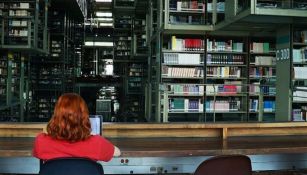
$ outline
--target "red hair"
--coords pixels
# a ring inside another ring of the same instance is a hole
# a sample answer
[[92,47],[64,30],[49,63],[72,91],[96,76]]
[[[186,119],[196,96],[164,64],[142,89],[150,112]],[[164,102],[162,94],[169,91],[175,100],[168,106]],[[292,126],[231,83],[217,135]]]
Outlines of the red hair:
[[77,94],[73,93],[66,93],[61,95],[56,103],[53,115],[51,119],[47,125],[47,131],[49,135],[53,138],[57,139],[66,140],[70,142],[75,142],[87,139],[90,136],[91,130],[89,118],[89,113],[88,108],[85,102],[82,97]]

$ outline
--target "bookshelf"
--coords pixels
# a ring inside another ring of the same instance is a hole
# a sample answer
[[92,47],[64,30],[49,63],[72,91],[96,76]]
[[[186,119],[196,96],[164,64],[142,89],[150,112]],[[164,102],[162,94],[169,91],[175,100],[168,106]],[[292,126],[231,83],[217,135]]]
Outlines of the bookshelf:
[[146,15],[142,14],[136,14],[136,15],[133,20],[133,45],[134,43],[133,50],[133,55],[136,57],[146,57],[148,53],[147,40],[147,32],[146,19]]
[[249,83],[248,81],[249,87],[249,121],[275,121],[275,115],[276,105],[275,101],[276,91],[276,84],[275,86],[276,78],[276,53],[275,38],[263,37],[251,37],[249,47]]
[[292,54],[292,79],[292,115],[291,121],[306,121],[306,117],[307,105],[306,101],[307,95],[307,83],[307,73],[307,30],[303,27],[299,26],[295,26],[293,27]]
[[28,100],[28,89],[27,91],[28,83],[28,77],[26,76],[28,71],[28,55],[23,53],[15,52],[3,52],[1,55],[1,80],[1,94],[0,117],[2,121],[24,121],[25,106]]
[[163,87],[163,91],[160,96],[161,96],[161,113],[163,122],[176,121],[198,121],[202,119],[203,105],[203,95],[199,94],[196,95],[194,91],[199,91],[205,87],[197,85],[203,83],[204,77],[204,64],[205,44],[205,40],[199,35],[174,35],[164,34],[162,41],[161,64],[161,82]]
[[212,30],[212,24],[216,23],[217,18],[214,8],[217,3],[209,0],[192,0],[194,1],[186,0],[167,0],[160,3],[164,3],[163,5],[163,11],[162,11],[164,18],[163,24],[164,22],[164,29],[169,30],[180,30],[183,28],[193,31],[204,30]]
[[131,15],[121,15],[119,16],[115,16],[114,19],[114,60],[128,60],[130,59],[132,54],[132,50],[131,46],[133,45],[132,38],[133,21]]
[[205,90],[206,94],[205,101],[205,117],[204,121],[246,121],[247,111],[247,88],[246,86],[248,77],[247,74],[248,64],[247,58],[248,54],[247,45],[247,41],[245,37],[208,36],[206,40],[206,79],[205,83],[207,84]]
[[145,111],[145,85],[147,73],[147,66],[146,62],[149,54],[147,43],[148,39],[148,27],[146,22],[149,16],[146,14],[147,6],[147,1],[121,0],[113,1],[114,27],[114,66],[115,74],[122,77],[122,85],[120,92],[121,97],[120,99],[121,113],[129,113],[127,121],[135,122],[136,121],[144,121]]
[[[50,32],[49,49],[49,55],[38,55],[31,60],[32,65],[31,69],[32,89],[31,89],[33,101],[30,106],[30,112],[31,116],[30,121],[48,121],[52,115],[54,106],[57,98],[64,92],[73,92],[74,90],[75,78],[76,70],[75,70],[77,62],[75,59],[78,54],[79,56],[79,63],[81,54],[80,41],[82,44],[82,34],[83,28],[74,20],[73,16],[68,15],[65,10],[61,10],[54,8],[49,9],[48,23]],[[80,33],[76,36],[74,30],[77,25]]]
[[26,1],[21,0],[11,1],[6,1],[2,0],[0,3],[1,29],[1,43],[0,41],[1,48],[24,49],[32,49],[36,51],[46,53],[47,51],[47,21],[46,21],[48,1],[39,0],[39,1],[32,0]]
[[7,95],[7,84],[8,68],[7,55],[3,54],[4,53],[1,53],[0,58],[0,100],[2,105],[0,106],[3,106],[7,104],[7,100],[6,97],[7,99],[6,93]]

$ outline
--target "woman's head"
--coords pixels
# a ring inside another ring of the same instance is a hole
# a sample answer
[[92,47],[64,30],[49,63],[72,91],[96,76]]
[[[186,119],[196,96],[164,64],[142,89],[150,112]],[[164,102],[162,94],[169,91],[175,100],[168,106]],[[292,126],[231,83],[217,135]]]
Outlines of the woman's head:
[[60,139],[65,140],[72,142],[80,141],[86,139],[90,136],[91,128],[90,129],[89,114],[88,107],[82,97],[77,94],[73,93],[66,93],[61,95],[56,103],[54,110],[54,113],[52,117],[47,126],[47,131],[50,136],[56,139]]

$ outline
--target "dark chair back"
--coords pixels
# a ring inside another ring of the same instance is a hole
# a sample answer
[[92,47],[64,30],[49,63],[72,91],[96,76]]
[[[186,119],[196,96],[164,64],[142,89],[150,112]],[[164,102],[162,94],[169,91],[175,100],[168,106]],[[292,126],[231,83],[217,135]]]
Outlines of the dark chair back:
[[208,159],[201,163],[196,170],[194,174],[195,175],[252,175],[252,172],[251,161],[249,157],[244,155],[224,155],[220,156],[216,156]]
[[104,173],[102,165],[92,160],[85,158],[58,158],[50,160],[49,160],[41,164],[40,168],[39,175],[103,175]]

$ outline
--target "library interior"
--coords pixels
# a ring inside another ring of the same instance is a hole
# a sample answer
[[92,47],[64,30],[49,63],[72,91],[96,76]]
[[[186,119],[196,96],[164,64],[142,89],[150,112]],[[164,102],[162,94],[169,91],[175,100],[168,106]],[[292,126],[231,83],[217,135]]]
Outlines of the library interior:
[[307,174],[307,0],[0,0],[0,174],[37,174],[40,162],[31,156],[33,138],[40,132],[45,132],[47,123],[53,115],[55,105],[61,94],[73,92],[80,95],[85,101],[89,110],[90,118],[98,118],[100,134],[108,138],[122,149],[122,156],[102,165],[106,174],[193,174],[202,161],[216,155],[241,154],[248,155],[251,160],[253,174],[264,172],[268,174]]

